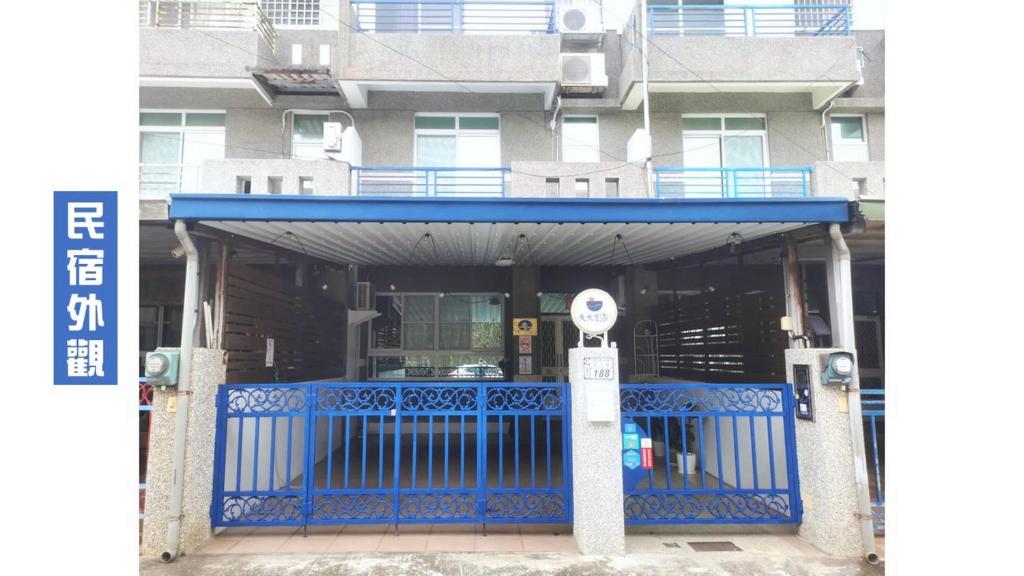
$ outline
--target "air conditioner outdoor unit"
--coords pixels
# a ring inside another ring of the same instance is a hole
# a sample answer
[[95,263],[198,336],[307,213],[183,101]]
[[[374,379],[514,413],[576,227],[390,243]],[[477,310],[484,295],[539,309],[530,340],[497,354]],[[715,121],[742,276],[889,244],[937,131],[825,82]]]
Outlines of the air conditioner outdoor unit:
[[375,310],[375,288],[371,282],[356,282],[355,310],[364,311]]
[[573,5],[567,2],[558,9],[558,31],[563,34],[598,34],[603,33],[601,19],[601,6],[591,0],[586,0],[585,3],[577,3],[580,5]]
[[561,84],[564,91],[571,92],[581,92],[590,93],[602,91],[608,84],[608,78],[605,72],[605,57],[603,53],[563,53],[560,60],[561,64]]

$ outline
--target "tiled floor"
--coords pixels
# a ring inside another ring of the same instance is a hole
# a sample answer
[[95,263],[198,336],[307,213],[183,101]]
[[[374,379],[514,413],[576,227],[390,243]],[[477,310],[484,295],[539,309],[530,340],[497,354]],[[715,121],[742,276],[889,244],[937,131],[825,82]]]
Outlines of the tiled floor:
[[321,554],[355,552],[527,552],[577,553],[570,525],[488,525],[485,534],[482,525],[423,525],[403,525],[397,535],[392,525],[357,525],[322,527],[310,527],[305,537],[301,528],[233,528],[225,530],[208,541],[198,550],[197,554],[243,554],[290,553]]
[[[225,530],[205,543],[197,553],[206,555],[223,554],[301,554],[473,552],[498,553],[557,553],[577,555],[578,551],[569,525],[531,524],[516,525],[498,524],[488,525],[486,535],[482,525],[415,524],[401,526],[398,535],[391,525],[361,525],[310,527],[305,537],[301,528],[234,528]],[[627,554],[708,554],[694,551],[687,543],[697,541],[729,541],[735,543],[745,554],[776,555],[797,557],[825,557],[822,552],[799,538],[791,531],[765,531],[761,533],[680,533],[657,527],[647,530],[631,529],[626,538]],[[876,540],[879,555],[884,558],[884,537]]]

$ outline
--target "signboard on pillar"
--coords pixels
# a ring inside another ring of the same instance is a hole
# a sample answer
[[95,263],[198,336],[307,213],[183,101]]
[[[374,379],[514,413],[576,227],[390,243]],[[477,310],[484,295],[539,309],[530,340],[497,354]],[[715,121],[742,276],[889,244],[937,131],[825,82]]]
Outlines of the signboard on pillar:
[[[574,299],[570,309],[573,322],[580,331],[581,337],[577,347],[571,350],[569,368],[570,381],[582,384],[587,420],[591,422],[611,422],[615,420],[619,410],[619,398],[618,351],[614,344],[609,348],[607,332],[614,324],[617,318],[617,305],[608,293],[598,289],[588,289],[579,293]],[[583,337],[601,338],[601,346],[597,348],[587,348],[583,346]],[[637,453],[637,465],[639,466],[639,453]]]

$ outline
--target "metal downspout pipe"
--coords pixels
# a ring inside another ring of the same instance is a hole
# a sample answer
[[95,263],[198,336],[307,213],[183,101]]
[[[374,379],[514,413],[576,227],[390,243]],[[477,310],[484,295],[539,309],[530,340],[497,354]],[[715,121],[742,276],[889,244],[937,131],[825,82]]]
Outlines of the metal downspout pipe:
[[[848,411],[857,490],[858,516],[863,547],[866,561],[873,565],[880,561],[876,552],[872,512],[868,482],[866,454],[863,431],[863,419],[860,398],[860,385],[859,376],[855,369],[853,385],[848,388]],[[836,300],[845,303],[840,311],[840,322],[841,330],[834,336],[839,336],[838,346],[851,351],[855,351],[852,303],[852,281],[850,252],[844,238],[839,224],[834,223],[829,226],[833,255],[838,261],[838,284],[843,294],[837,294]]]
[[188,415],[188,403],[190,395],[191,364],[194,341],[194,332],[198,315],[198,253],[183,220],[176,220],[173,230],[186,254],[186,271],[179,367],[179,382],[176,393],[177,399],[177,408],[175,424],[173,461],[172,468],[173,475],[172,479],[166,540],[166,551],[161,554],[161,561],[166,563],[174,560],[178,554],[180,529],[182,517],[183,483]]

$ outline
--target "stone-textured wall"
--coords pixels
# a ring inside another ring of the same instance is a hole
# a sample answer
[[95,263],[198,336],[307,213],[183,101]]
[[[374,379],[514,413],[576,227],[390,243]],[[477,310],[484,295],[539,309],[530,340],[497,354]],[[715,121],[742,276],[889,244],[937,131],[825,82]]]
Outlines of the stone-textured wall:
[[[144,28],[139,30],[140,49],[139,60],[139,76],[211,77],[222,78],[247,78],[252,76],[245,67],[259,65],[260,57],[270,57],[270,47],[252,30],[206,30]],[[228,48],[229,44],[238,48]]]
[[[570,348],[569,353],[569,377],[572,397],[573,535],[581,554],[620,555],[625,554],[625,537],[623,495],[621,418],[618,404],[619,392],[618,350],[614,348]],[[600,357],[614,361],[613,393],[610,397],[613,419],[608,421],[588,421],[587,395],[594,393],[595,383],[583,379],[584,349],[586,357]]]
[[[189,406],[184,473],[183,515],[180,533],[179,553],[189,554],[211,535],[211,520],[209,514],[213,488],[214,440],[216,416],[216,398],[218,387],[225,382],[224,351],[196,347],[193,354],[190,387]],[[166,550],[166,536],[169,514],[169,502],[173,471],[173,451],[176,413],[167,411],[168,399],[177,394],[175,388],[154,392],[146,481],[147,485],[143,537],[139,552],[143,555],[158,555]]]
[[[559,59],[560,35],[473,35],[389,33],[368,35],[360,34],[349,35],[348,64],[341,72],[341,80],[386,80],[447,82],[453,80],[466,81],[559,82],[560,66]],[[405,54],[413,55],[415,60],[408,58]]]
[[800,488],[803,504],[803,519],[798,532],[799,536],[828,554],[839,556],[860,556],[864,553],[861,538],[856,480],[857,466],[854,457],[846,391],[839,386],[821,386],[819,357],[840,349],[791,349],[786,351],[787,381],[793,382],[793,364],[810,364],[814,421],[797,419],[795,424]]
[[279,160],[232,159],[228,160],[210,160],[203,163],[200,193],[237,193],[237,178],[246,177],[251,178],[251,194],[269,194],[269,179],[273,177],[281,180],[280,193],[290,195],[300,194],[299,180],[303,177],[313,178],[314,195],[348,195],[350,188],[350,174],[349,165],[345,162],[326,160]]
[[[885,162],[874,162],[819,162],[815,164],[812,176],[812,192],[814,196],[846,197],[855,201],[859,196],[884,197],[885,193]],[[858,192],[858,188],[855,184],[855,179],[864,179],[863,192]]]
[[[518,197],[535,197],[556,196],[549,189],[547,182],[548,178],[559,178],[557,197],[580,197],[601,198],[610,197],[608,188],[608,179],[618,179],[618,197],[646,197],[643,166],[632,165],[622,166],[622,162],[575,163],[561,162],[522,162],[514,161],[510,164],[512,169],[511,184],[511,195]],[[576,180],[587,180],[589,193],[576,193]]]

